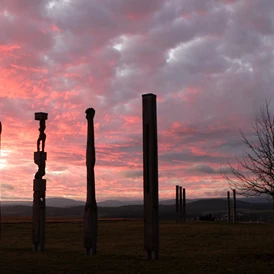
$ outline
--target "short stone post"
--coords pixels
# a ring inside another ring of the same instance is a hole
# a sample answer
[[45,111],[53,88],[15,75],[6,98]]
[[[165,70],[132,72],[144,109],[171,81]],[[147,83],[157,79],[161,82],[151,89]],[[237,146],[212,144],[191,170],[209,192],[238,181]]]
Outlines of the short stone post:
[[183,208],[182,212],[183,218],[183,222],[186,222],[186,190],[187,189],[183,188]]
[[96,199],[95,192],[95,176],[94,172],[95,160],[95,156],[94,133],[94,123],[93,118],[94,120],[95,111],[92,107],[86,110],[86,118],[88,122],[87,139],[86,157],[87,177],[87,197],[85,206],[84,217],[84,247],[87,255],[95,255],[97,252],[97,240],[98,220],[98,216]]
[[44,132],[46,126],[45,122],[48,117],[48,113],[39,112],[35,114],[35,120],[38,120],[40,125],[39,130],[40,133],[37,142],[37,152],[34,152],[34,161],[38,166],[38,170],[34,176],[33,185],[33,192],[34,190],[33,199],[33,204],[32,227],[32,237],[33,251],[44,251],[45,241],[45,211],[46,205],[45,200],[46,184],[46,180],[41,178],[45,175],[45,170],[47,157],[47,153],[44,151],[45,147],[46,135]]
[[236,223],[237,219],[236,212],[236,191],[237,190],[233,189],[233,223]]
[[230,213],[231,215],[230,210],[230,193],[231,192],[227,191],[227,222],[230,223]]
[[179,223],[179,185],[176,185],[176,223]]
[[180,185],[179,190],[179,202],[180,200],[179,205],[179,223],[182,223],[183,212],[183,208],[182,195],[182,188]]
[[157,120],[156,99],[156,95],[152,94],[142,94],[142,109],[143,131],[143,173],[144,185],[143,189],[144,193],[144,246],[146,253],[146,259],[159,259],[159,216],[158,209],[159,205],[158,190],[158,156],[157,133]]

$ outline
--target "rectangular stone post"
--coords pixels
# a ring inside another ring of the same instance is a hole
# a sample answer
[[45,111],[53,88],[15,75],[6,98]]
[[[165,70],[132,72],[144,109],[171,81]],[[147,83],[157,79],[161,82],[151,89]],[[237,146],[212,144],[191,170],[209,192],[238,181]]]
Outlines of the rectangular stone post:
[[233,189],[233,223],[236,223],[237,219],[236,212],[236,191],[237,190]]
[[159,216],[158,209],[159,205],[158,190],[158,156],[157,133],[157,120],[156,99],[156,95],[152,94],[142,94],[142,109],[143,131],[143,175],[144,183],[143,187],[144,195],[144,246],[146,253],[146,259],[159,259]]
[[32,239],[33,251],[44,251],[45,243],[45,216],[46,204],[45,200],[46,194],[46,180],[42,178],[45,174],[45,170],[47,157],[47,153],[44,151],[46,138],[46,134],[43,132],[46,128],[45,122],[48,117],[48,113],[39,112],[35,114],[35,120],[39,120],[39,130],[40,134],[37,143],[37,150],[34,154],[34,161],[37,166],[38,164],[38,170],[34,176],[33,185],[33,204],[32,227]]
[[176,185],[176,223],[179,223],[179,185]]
[[183,189],[183,214],[182,212],[183,218],[183,222],[186,222],[186,191],[184,187]]
[[227,222],[230,223],[230,213],[231,215],[230,210],[230,193],[231,192],[227,191]]
[[180,185],[179,190],[179,223],[182,223],[183,207],[182,198],[182,188]]

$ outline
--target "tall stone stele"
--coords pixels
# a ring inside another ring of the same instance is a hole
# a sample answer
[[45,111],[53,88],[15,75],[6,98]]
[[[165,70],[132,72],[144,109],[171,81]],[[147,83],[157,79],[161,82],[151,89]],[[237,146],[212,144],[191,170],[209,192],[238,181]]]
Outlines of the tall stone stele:
[[95,111],[92,107],[86,110],[86,118],[88,123],[87,136],[86,160],[87,172],[87,197],[85,206],[84,219],[84,247],[87,255],[95,255],[97,252],[97,241],[98,219],[97,206],[95,192],[95,176],[94,172],[95,160],[95,156],[94,133],[94,119]]
[[42,178],[45,174],[45,170],[47,157],[47,153],[45,151],[45,147],[46,135],[44,132],[46,128],[46,121],[48,117],[47,113],[39,112],[35,114],[35,120],[38,120],[40,125],[39,128],[39,133],[40,131],[39,137],[37,141],[37,150],[34,154],[34,161],[37,166],[38,164],[38,170],[34,176],[33,185],[33,192],[34,190],[33,199],[33,205],[32,228],[32,235],[33,251],[43,251],[45,243],[45,206],[46,208],[45,200],[46,184],[46,180]]
[[186,190],[187,189],[183,188],[183,199],[182,214],[183,222],[186,222]]
[[157,133],[157,122],[156,99],[156,95],[152,94],[144,94],[142,97],[142,107],[143,115],[142,113],[143,125],[143,177],[144,183],[143,187],[144,195],[144,245],[147,259],[159,259],[159,214],[158,210],[159,206],[158,189],[158,156]]
[[182,193],[182,186],[180,186],[179,189],[179,222],[182,223],[183,211],[183,201],[182,196],[183,198]]
[[176,223],[179,223],[179,185],[176,185],[176,194],[175,192],[176,200],[175,198],[176,202]]
[[233,219],[233,223],[236,223],[237,222],[237,218],[236,205],[236,191],[235,189],[231,190],[233,191],[233,213],[232,217]]
[[230,209],[230,193],[231,192],[227,191],[227,222],[230,223],[230,214],[231,216]]

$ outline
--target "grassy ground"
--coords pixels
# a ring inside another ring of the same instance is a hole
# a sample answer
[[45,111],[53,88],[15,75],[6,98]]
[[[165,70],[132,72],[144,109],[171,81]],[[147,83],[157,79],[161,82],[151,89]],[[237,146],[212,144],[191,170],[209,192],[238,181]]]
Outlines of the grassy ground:
[[83,227],[82,222],[51,222],[46,224],[46,249],[44,253],[33,253],[31,247],[31,223],[10,223],[2,224],[2,237],[0,247],[0,273],[128,273],[274,273],[274,226],[269,224],[249,224],[195,223],[177,224],[170,222],[163,222],[160,226],[160,259],[156,261],[144,261],[143,238],[143,223],[139,221],[103,221],[99,221],[98,256],[84,256],[83,241]]

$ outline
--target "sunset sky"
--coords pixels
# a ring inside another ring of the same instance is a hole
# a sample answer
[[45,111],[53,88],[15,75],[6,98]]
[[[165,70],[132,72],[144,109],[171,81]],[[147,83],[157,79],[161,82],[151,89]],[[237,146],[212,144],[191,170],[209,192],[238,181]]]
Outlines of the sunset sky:
[[0,0],[0,118],[3,128],[1,139],[0,175],[2,200],[31,200],[33,180],[37,168],[33,160],[33,153],[36,149],[39,122],[34,120],[34,112],[48,112],[46,150],[48,158],[45,178],[47,182],[47,197],[63,197],[84,200],[86,196],[86,168],[85,163],[87,122],[84,111],[91,106],[95,109],[96,181],[96,196],[98,201],[109,199],[141,199],[143,194],[142,159],[142,94],[153,93],[157,95],[159,173],[159,195],[161,199],[174,197],[176,183],[186,188],[188,198],[201,197],[225,197],[229,186],[220,173],[221,168],[227,169],[227,161],[233,161],[234,156],[241,156],[244,148],[240,139],[240,128],[250,137],[253,122],[265,100],[273,98],[274,75],[274,0],[69,0]]

